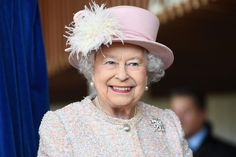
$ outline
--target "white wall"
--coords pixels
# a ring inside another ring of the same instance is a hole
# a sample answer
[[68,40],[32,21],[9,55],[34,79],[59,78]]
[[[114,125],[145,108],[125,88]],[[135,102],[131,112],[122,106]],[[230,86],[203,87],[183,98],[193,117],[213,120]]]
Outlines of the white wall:
[[209,106],[209,118],[213,123],[215,127],[215,134],[230,141],[234,142],[235,145],[236,143],[236,93],[232,94],[228,94],[214,95],[209,95],[209,100],[208,98]]

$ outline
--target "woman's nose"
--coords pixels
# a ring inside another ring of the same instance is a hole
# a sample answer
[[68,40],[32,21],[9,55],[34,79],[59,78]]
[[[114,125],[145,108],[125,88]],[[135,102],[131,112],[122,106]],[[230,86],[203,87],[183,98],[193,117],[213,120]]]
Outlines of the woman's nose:
[[123,66],[119,66],[118,70],[117,68],[117,74],[116,72],[115,78],[121,80],[119,81],[124,81],[128,79],[129,77],[129,76],[126,69],[125,65],[121,65]]

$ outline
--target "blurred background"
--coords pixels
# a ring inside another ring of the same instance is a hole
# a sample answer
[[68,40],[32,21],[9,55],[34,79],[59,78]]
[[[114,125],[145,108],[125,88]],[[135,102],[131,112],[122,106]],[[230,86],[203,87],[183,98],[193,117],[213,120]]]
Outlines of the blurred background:
[[[163,108],[169,108],[168,94],[172,88],[184,86],[199,88],[207,92],[207,100],[209,108],[209,118],[212,122],[214,126],[214,133],[218,136],[232,143],[236,144],[236,127],[235,123],[236,119],[236,51],[236,0],[107,0],[105,1],[95,1],[98,3],[106,3],[108,7],[119,5],[130,5],[142,7],[150,10],[160,18],[161,25],[158,34],[157,41],[166,45],[173,50],[175,58],[174,64],[167,70],[164,78],[159,82],[152,85],[144,98],[148,103]],[[68,64],[68,53],[64,52],[66,40],[63,36],[65,31],[64,27],[70,24],[74,13],[84,8],[84,5],[88,5],[89,0],[39,0],[42,25],[46,53],[49,82],[49,90],[51,109],[54,110],[64,106],[71,102],[81,100],[84,96],[88,95],[88,85],[84,77]]]

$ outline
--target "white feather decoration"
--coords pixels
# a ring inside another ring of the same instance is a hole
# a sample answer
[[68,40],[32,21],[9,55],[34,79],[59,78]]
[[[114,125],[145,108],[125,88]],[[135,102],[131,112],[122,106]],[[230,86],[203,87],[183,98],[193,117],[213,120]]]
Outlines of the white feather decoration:
[[105,45],[108,46],[112,44],[112,40],[114,37],[119,38],[123,43],[123,32],[120,30],[118,21],[115,17],[111,15],[111,14],[107,8],[105,8],[105,3],[100,6],[94,2],[93,1],[91,5],[90,3],[90,10],[86,5],[84,10],[80,11],[75,14],[72,22],[69,27],[64,27],[69,30],[67,32],[66,30],[67,36],[64,36],[68,39],[67,40],[66,44],[70,46],[64,51],[69,51],[72,53],[76,53],[78,58],[80,52],[82,56],[87,57],[89,53],[95,50],[95,51],[99,49],[101,45]]

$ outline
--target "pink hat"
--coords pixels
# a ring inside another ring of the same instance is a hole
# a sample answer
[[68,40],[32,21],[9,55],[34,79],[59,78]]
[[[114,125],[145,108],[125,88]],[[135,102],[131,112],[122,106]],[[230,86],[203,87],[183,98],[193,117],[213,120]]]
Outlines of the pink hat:
[[[145,48],[148,52],[153,54],[158,57],[162,60],[164,64],[164,68],[166,69],[173,63],[174,57],[172,52],[169,48],[162,44],[156,42],[156,39],[159,27],[159,20],[155,15],[148,11],[144,9],[132,6],[118,6],[104,9],[104,5],[100,7],[94,3],[90,11],[86,6],[85,10],[79,12],[74,15],[73,27],[66,27],[70,30],[69,35],[67,42],[70,47],[66,50],[71,52],[69,56],[69,60],[70,64],[76,68],[78,68],[78,53],[82,53],[85,55],[94,50],[98,50],[103,44],[108,46],[112,44],[112,42],[118,42],[127,43],[139,46]],[[83,31],[87,32],[85,36],[83,32],[78,33],[79,29],[92,26],[91,27]],[[91,18],[91,23],[90,20],[86,20],[85,25],[81,24],[81,21],[91,16],[95,16]],[[100,12],[102,9],[106,10],[104,14]],[[89,12],[85,14],[85,11],[89,11]],[[109,29],[106,27],[112,27]],[[76,29],[77,27],[77,33],[75,29]],[[86,40],[84,44],[83,42]],[[77,38],[80,37],[80,39]]]

